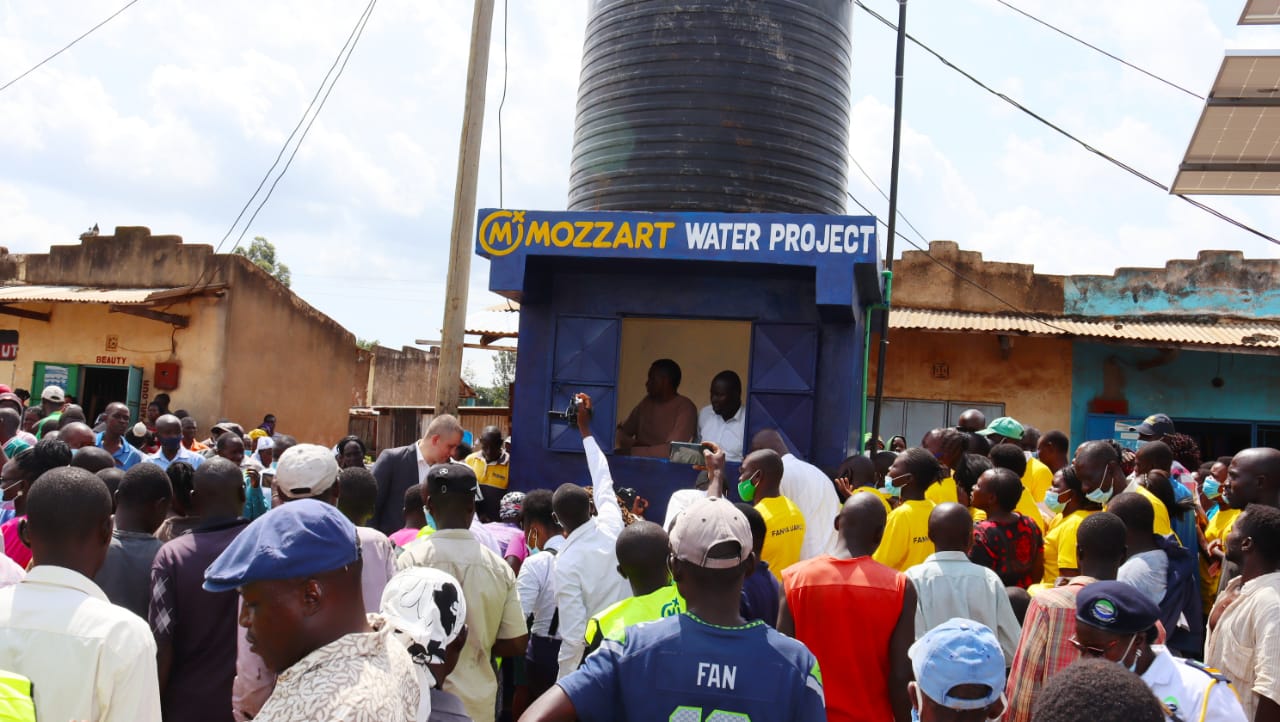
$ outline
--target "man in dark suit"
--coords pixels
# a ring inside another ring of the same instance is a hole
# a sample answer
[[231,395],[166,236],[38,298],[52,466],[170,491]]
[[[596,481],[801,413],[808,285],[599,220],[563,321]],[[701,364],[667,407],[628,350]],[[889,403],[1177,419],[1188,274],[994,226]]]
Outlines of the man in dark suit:
[[451,415],[443,415],[433,418],[422,439],[410,445],[383,450],[373,467],[373,474],[377,482],[377,496],[372,525],[385,534],[390,534],[403,527],[403,499],[408,488],[422,482],[429,467],[433,464],[448,462],[462,439],[463,430],[457,418]]

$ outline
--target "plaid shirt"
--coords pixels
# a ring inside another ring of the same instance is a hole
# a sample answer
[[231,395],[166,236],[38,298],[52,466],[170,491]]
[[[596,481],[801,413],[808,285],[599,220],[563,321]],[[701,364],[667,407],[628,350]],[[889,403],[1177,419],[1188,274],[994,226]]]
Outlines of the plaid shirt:
[[1007,687],[1008,710],[1004,718],[1004,722],[1027,722],[1031,720],[1035,696],[1048,679],[1076,660],[1080,654],[1069,641],[1076,632],[1076,597],[1081,588],[1095,581],[1093,577],[1077,576],[1064,586],[1042,590],[1033,597],[1027,611],[1018,648],[1013,660]]

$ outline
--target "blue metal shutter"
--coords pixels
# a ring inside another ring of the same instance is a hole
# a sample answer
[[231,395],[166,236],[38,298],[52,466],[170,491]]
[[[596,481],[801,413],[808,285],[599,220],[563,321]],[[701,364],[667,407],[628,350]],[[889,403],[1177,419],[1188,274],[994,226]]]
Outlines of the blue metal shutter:
[[[552,381],[548,410],[565,410],[574,394],[581,392],[591,395],[594,412],[593,431],[602,448],[609,450],[613,446],[617,399],[616,388],[620,334],[620,321],[616,318],[567,315],[557,317],[552,370]],[[563,421],[547,418],[547,445],[551,450],[582,452],[582,442],[578,430]]]
[[804,459],[811,455],[814,417],[814,398],[818,345],[818,327],[807,324],[756,323],[753,328],[750,374],[748,389],[748,445],[751,435],[764,428],[777,428],[791,447]]

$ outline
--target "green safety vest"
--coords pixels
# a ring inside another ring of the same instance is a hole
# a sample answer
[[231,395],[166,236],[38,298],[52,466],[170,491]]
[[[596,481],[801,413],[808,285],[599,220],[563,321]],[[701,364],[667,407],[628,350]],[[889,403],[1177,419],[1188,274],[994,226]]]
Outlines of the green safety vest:
[[18,674],[0,670],[0,719],[9,722],[36,722],[36,716],[32,690],[32,682],[27,678]]
[[610,606],[589,621],[586,629],[587,652],[589,653],[599,646],[604,639],[625,643],[625,628],[639,623],[653,621],[683,613],[686,608],[685,602],[673,583],[668,585],[644,596],[627,598]]

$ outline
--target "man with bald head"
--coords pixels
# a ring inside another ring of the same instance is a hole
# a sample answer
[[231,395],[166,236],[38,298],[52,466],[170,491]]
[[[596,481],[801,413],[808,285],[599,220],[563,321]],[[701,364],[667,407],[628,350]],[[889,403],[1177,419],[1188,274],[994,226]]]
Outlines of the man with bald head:
[[932,629],[956,617],[980,622],[995,631],[1006,660],[1012,660],[1018,646],[1021,630],[1000,577],[993,570],[969,561],[968,554],[973,542],[973,524],[968,509],[956,503],[943,503],[935,507],[929,517],[928,532],[936,551],[919,564],[910,568],[905,572],[916,590],[918,602],[915,612],[915,638],[919,638]]
[[977,409],[968,409],[961,414],[958,420],[957,429],[972,433],[976,433],[983,430],[987,427],[985,414]]
[[670,550],[668,534],[660,525],[641,519],[623,529],[616,541],[617,570],[630,584],[633,596],[616,603],[594,615],[588,623],[586,636],[588,656],[606,639],[621,643],[625,640],[624,630],[633,625],[679,614],[685,609],[685,604],[671,578],[667,563]]
[[1243,510],[1249,505],[1255,503],[1273,507],[1280,507],[1280,450],[1264,447],[1246,449],[1235,455],[1228,468],[1226,481],[1222,486],[1222,496],[1231,508]]
[[798,508],[805,521],[806,528],[803,543],[800,550],[800,560],[809,559],[822,554],[833,554],[837,552],[838,542],[834,524],[834,520],[840,509],[839,498],[829,477],[814,465],[800,459],[792,453],[780,433],[775,429],[763,429],[752,438],[751,447],[752,452],[767,449],[773,451],[781,458],[784,469],[779,492]]
[[96,436],[96,444],[111,454],[116,466],[125,471],[144,460],[146,456],[124,438],[130,427],[131,421],[131,413],[127,405],[118,402],[109,403],[105,410],[105,429]]
[[71,465],[95,473],[107,469],[121,470],[115,468],[113,457],[103,449],[92,445],[80,447],[77,451],[72,447],[75,452],[72,460]]
[[[780,492],[785,468],[781,457],[770,448],[751,452],[741,463],[737,490],[739,497],[745,502],[753,504],[765,521],[767,532],[760,557],[779,581],[783,570],[800,561],[806,533],[806,520],[798,506]],[[708,488],[708,496],[722,496],[718,481]]]
[[62,426],[59,433],[59,437],[73,452],[85,447],[95,446],[96,436],[90,427],[83,422],[71,421]]
[[157,418],[155,424],[156,439],[160,448],[155,454],[148,456],[146,460],[166,470],[171,463],[181,461],[189,464],[197,470],[205,460],[202,455],[187,449],[182,445],[183,435],[180,418],[171,414],[164,414]]
[[911,705],[906,691],[911,672],[907,651],[914,639],[915,590],[907,576],[871,558],[884,533],[887,518],[881,501],[873,494],[855,494],[847,500],[834,524],[850,554],[848,559],[824,555],[796,564],[783,573],[784,595],[777,630],[803,642],[815,655],[823,672],[828,716],[833,719],[909,720]]
[[[156,640],[162,707],[166,720],[202,720],[228,722],[232,719],[231,698],[237,652],[237,596],[234,591],[213,593],[203,590],[204,572],[249,523],[240,516],[246,498],[240,468],[226,459],[212,458],[198,468],[193,476],[192,513],[201,519],[198,527],[166,543],[157,554],[151,569],[152,591],[148,616]],[[180,440],[180,424],[171,416],[174,435]]]

